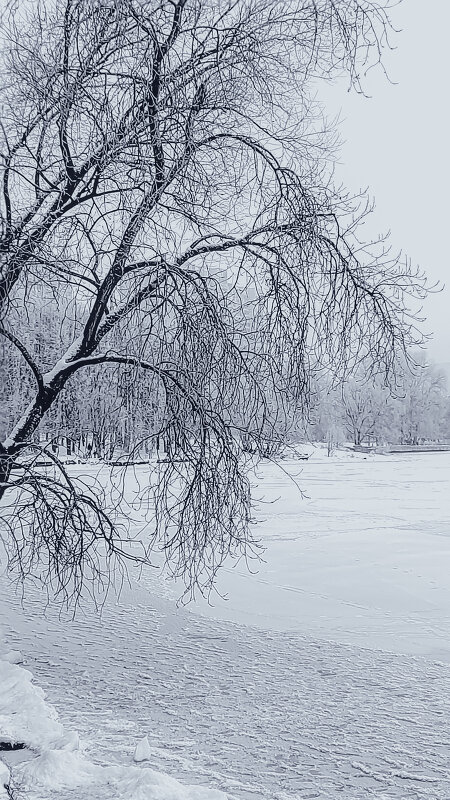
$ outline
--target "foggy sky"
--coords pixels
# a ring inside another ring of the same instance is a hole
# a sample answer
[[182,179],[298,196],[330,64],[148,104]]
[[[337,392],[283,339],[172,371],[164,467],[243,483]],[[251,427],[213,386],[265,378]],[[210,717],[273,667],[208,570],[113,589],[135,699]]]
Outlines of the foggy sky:
[[371,70],[363,85],[370,98],[348,93],[346,84],[337,84],[320,89],[320,97],[325,102],[328,116],[341,113],[340,136],[344,141],[340,151],[338,177],[352,191],[367,187],[376,204],[369,235],[390,230],[393,250],[401,250],[410,257],[413,265],[419,264],[427,273],[432,283],[438,280],[447,284],[441,293],[429,297],[424,305],[425,331],[434,333],[427,347],[430,358],[439,363],[450,362],[450,259],[448,247],[450,171],[448,32],[450,28],[450,4],[444,0],[406,0],[390,14],[396,26],[403,30],[392,38],[397,50],[385,56],[389,77],[396,84],[389,83],[380,70]]

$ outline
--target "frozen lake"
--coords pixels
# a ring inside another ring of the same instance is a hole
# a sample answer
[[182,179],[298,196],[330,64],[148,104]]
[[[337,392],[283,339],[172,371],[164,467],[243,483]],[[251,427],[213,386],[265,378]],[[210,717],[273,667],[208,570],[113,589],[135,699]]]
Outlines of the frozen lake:
[[[259,493],[264,495],[266,501],[257,505],[257,516],[263,518],[257,529],[266,550],[263,563],[253,566],[257,571],[250,575],[244,564],[223,571],[216,586],[221,595],[211,598],[212,607],[200,600],[195,609],[209,616],[273,630],[294,630],[321,638],[408,654],[417,654],[450,661],[450,452],[401,455],[330,458],[318,454],[306,462],[282,461],[283,472],[267,462],[259,471]],[[306,496],[302,499],[286,473],[294,475]]]
[[[45,604],[39,590],[30,588],[23,605],[5,580],[0,583],[0,621],[8,648],[22,650],[25,664],[57,710],[65,729],[79,731],[83,751],[94,763],[109,767],[132,765],[135,746],[146,735],[149,745],[147,766],[173,775],[184,783],[223,790],[229,800],[369,800],[373,797],[400,800],[447,800],[450,796],[449,682],[450,660],[450,454],[444,453],[408,456],[327,458],[318,453],[307,462],[283,461],[283,471],[268,463],[260,469],[256,494],[266,496],[257,508],[259,532],[267,551],[257,573],[249,574],[243,564],[223,571],[217,588],[230,597],[177,609],[175,599],[182,591],[152,569],[107,602],[101,615],[86,604],[75,619]],[[53,791],[51,775],[45,785],[37,785],[23,795],[28,800],[147,800],[147,794],[106,784],[74,787],[72,780]],[[294,473],[307,496],[302,499],[286,472]]]

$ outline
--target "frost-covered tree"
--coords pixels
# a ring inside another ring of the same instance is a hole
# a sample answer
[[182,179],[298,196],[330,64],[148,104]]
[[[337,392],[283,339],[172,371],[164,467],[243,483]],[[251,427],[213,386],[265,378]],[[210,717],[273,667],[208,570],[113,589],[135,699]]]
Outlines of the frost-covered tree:
[[[152,545],[158,541],[176,573],[184,576],[188,586],[209,585],[225,556],[249,549],[250,490],[242,452],[250,437],[261,452],[283,427],[284,411],[308,397],[310,362],[331,366],[336,374],[363,360],[379,362],[387,371],[396,355],[415,339],[414,321],[406,305],[408,296],[424,294],[423,278],[387,254],[383,245],[361,244],[358,224],[365,207],[333,189],[327,157],[330,142],[309,89],[310,83],[346,73],[356,90],[363,70],[379,63],[390,27],[385,3],[366,0],[123,0],[38,0],[28,5],[28,21],[21,12],[6,14],[2,22],[0,327],[8,379],[2,396],[9,428],[0,447],[0,491],[5,519],[4,539],[11,563],[75,593],[88,570],[103,572],[103,555],[136,558],[118,538],[109,505],[67,471],[47,442],[53,413],[64,429],[70,419],[95,421],[88,406],[99,404],[98,440],[110,438],[110,416],[130,453],[139,446],[138,437],[164,437],[167,459],[149,479],[149,502],[155,510],[141,558],[148,560]],[[148,430],[130,431],[127,416],[138,376],[158,403]],[[110,403],[102,388],[112,381],[121,386]],[[82,398],[76,388],[90,386]]]
[[401,378],[398,403],[398,417],[399,441],[403,444],[417,445],[421,440],[442,438],[445,428],[445,412],[447,403],[445,374],[427,361],[426,356],[422,354],[416,357],[416,365],[413,370],[405,369]]
[[311,381],[311,393],[304,417],[304,428],[305,436],[309,441],[326,443],[329,457],[336,448],[346,440],[346,432],[342,404],[342,395],[338,387],[333,385],[332,374],[325,374]]
[[346,381],[342,388],[341,395],[342,418],[348,435],[355,445],[359,445],[365,440],[372,438],[379,441],[383,439],[389,431],[391,414],[389,413],[395,404],[388,389],[379,378],[361,375],[357,375]]

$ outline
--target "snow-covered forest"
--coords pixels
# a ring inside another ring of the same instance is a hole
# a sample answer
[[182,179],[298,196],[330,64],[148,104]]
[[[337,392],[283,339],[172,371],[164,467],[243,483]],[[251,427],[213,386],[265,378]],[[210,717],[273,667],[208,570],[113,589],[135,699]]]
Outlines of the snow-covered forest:
[[[351,193],[334,179],[339,137],[316,93],[319,85],[346,80],[349,90],[364,95],[367,73],[384,71],[384,56],[396,34],[387,0],[7,0],[0,7],[0,530],[2,657],[0,661],[0,795],[13,800],[219,800],[394,797],[448,799],[448,742],[435,737],[434,724],[449,712],[443,694],[447,665],[444,565],[450,553],[442,537],[447,494],[439,471],[449,460],[450,404],[444,372],[428,361],[422,311],[434,286],[406,256],[393,252],[387,235],[365,236],[374,205],[366,192]],[[393,457],[388,445],[408,446],[413,454]],[[408,559],[406,530],[415,537],[413,564]],[[425,443],[444,443],[436,454],[417,451]],[[424,477],[413,492],[412,462]],[[436,641],[422,633],[432,616]],[[420,648],[412,643],[412,628],[424,636]],[[423,520],[414,504],[418,497],[428,513]],[[443,657],[442,665],[413,660]],[[356,636],[363,620],[368,637]],[[220,598],[211,620],[211,598]]]
[[[415,445],[425,441],[450,442],[450,403],[446,374],[427,360],[425,352],[413,355],[415,366],[398,364],[395,376],[388,382],[381,377],[355,373],[342,384],[333,383],[333,376],[311,370],[310,395],[301,406],[291,403],[279,423],[274,425],[275,442],[264,442],[261,449],[266,455],[302,440],[342,444],[346,442]],[[100,373],[94,369],[83,371],[76,382],[69,384],[48,413],[34,434],[35,444],[45,443],[53,452],[74,459],[129,460],[150,459],[156,449],[164,449],[163,403],[161,389],[156,381],[125,365],[110,368]],[[33,378],[23,359],[11,342],[1,340],[0,401],[5,411],[0,422],[0,438],[4,438],[30,400],[33,390]],[[52,343],[54,360],[57,356],[61,321],[54,309],[50,312],[44,304],[32,310],[36,317],[32,326],[39,341],[39,331],[45,330],[45,347]],[[250,450],[254,449],[254,442],[249,442]]]
[[359,446],[363,443],[417,445],[425,441],[444,442],[450,441],[450,404],[446,373],[428,362],[423,353],[415,355],[417,366],[413,369],[406,367],[397,371],[396,384],[388,386],[379,378],[369,379],[363,374],[354,373],[343,385],[333,388],[329,381],[320,382],[312,396],[310,410],[304,432],[313,440],[332,442],[336,445],[348,440]]
[[[312,377],[309,401],[299,408],[293,402],[279,427],[274,447],[263,445],[263,451],[267,454],[302,441],[332,442],[335,446],[350,441],[358,445],[362,443],[417,445],[421,442],[450,442],[450,401],[445,373],[428,361],[425,353],[416,353],[415,357],[416,367],[404,365],[389,384],[379,376],[371,377],[356,372],[342,384],[335,386],[331,375]],[[55,453],[77,460],[99,459],[107,461],[149,459],[157,448],[164,450],[164,433],[160,434],[163,422],[161,392],[156,382],[124,366],[106,370],[100,374],[93,369],[83,371],[76,383],[69,384],[34,434],[36,444],[43,442]],[[0,422],[0,437],[4,438],[30,399],[34,388],[30,372],[16,348],[3,339],[0,372],[0,401],[5,411]],[[56,359],[59,328],[56,314],[48,314],[41,308],[33,326],[36,331],[45,329],[46,347],[52,342]]]

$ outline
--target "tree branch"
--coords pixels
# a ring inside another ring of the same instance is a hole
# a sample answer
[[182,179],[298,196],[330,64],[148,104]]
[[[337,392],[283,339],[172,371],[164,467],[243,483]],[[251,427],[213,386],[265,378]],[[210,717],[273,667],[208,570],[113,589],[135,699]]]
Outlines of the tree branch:
[[42,374],[38,367],[25,346],[15,335],[8,331],[0,323],[0,334],[6,338],[17,348],[32,371],[36,381],[39,392],[43,387],[43,381]]

